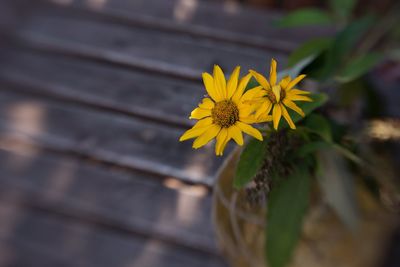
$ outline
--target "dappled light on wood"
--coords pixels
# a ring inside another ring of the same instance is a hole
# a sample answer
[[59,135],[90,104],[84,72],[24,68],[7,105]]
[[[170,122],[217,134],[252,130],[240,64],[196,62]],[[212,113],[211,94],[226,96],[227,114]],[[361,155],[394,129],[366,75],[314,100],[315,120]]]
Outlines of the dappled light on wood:
[[371,121],[368,125],[367,132],[369,136],[369,137],[381,140],[387,140],[400,141],[400,120],[394,119],[389,119],[385,120],[375,120]]
[[166,178],[163,184],[167,187],[171,189],[177,190],[179,192],[179,196],[176,202],[175,212],[177,217],[175,218],[185,224],[189,225],[195,223],[197,219],[194,211],[200,208],[201,202],[201,198],[205,198],[208,192],[206,187],[199,185],[191,185],[185,184],[181,181],[177,179],[173,178]]
[[94,9],[102,9],[106,4],[108,0],[86,0],[88,6]]
[[198,3],[199,0],[177,0],[173,11],[175,20],[179,21],[180,22],[190,21],[194,15],[196,11]]

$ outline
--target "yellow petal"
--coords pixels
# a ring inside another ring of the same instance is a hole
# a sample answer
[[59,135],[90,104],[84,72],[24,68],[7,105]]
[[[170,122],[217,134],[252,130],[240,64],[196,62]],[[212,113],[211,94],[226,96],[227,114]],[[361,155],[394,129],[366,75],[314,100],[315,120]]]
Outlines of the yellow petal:
[[232,101],[233,101],[237,104],[242,96],[244,91],[246,88],[248,83],[252,76],[250,75],[252,74],[247,74],[246,76],[241,79],[233,96],[232,97]]
[[223,151],[225,147],[229,140],[228,133],[228,129],[223,127],[216,138],[215,152],[217,156],[219,156],[223,154]]
[[239,101],[238,106],[241,106],[242,103],[243,105],[245,101],[254,100],[252,99],[260,97],[264,95],[265,95],[265,90],[263,90],[261,86],[259,86],[252,89],[246,91],[242,96]]
[[267,90],[271,88],[270,84],[269,83],[265,77],[261,74],[253,70],[248,71],[252,74],[257,81],[263,88]]
[[248,116],[244,116],[239,118],[240,121],[244,123],[249,124],[257,123],[258,121],[254,115],[250,115]]
[[222,70],[218,65],[214,65],[213,75],[214,77],[214,86],[219,95],[223,98],[221,99],[227,99],[226,86],[226,80],[224,74]]
[[208,129],[193,142],[193,148],[197,149],[198,148],[205,145],[217,135],[221,129],[221,127],[215,124],[212,124]]
[[214,87],[214,80],[212,76],[208,73],[203,73],[202,76],[204,85],[209,96],[215,101],[221,101],[222,99],[217,93],[217,92]]
[[213,123],[213,119],[211,117],[207,117],[198,121],[197,122],[192,128],[198,128],[208,126],[212,124]]
[[245,123],[239,121],[235,123],[241,130],[249,135],[250,135],[261,141],[263,140],[263,138],[260,132],[255,128]]
[[263,114],[259,117],[258,117],[256,122],[258,123],[269,122],[273,120],[273,117],[271,115],[267,115],[266,113],[264,114]]
[[291,118],[287,110],[284,105],[280,104],[281,110],[282,110],[282,114],[285,119],[289,125],[291,129],[296,129],[296,127]]
[[241,106],[241,108],[239,110],[239,117],[245,117],[249,115],[254,112],[254,106],[249,104],[250,105],[244,106],[246,105]]
[[233,71],[228,81],[227,86],[227,98],[230,99],[234,94],[236,90],[238,85],[238,81],[240,72],[240,66],[237,66]]
[[286,89],[287,93],[289,91],[298,83],[304,78],[307,76],[305,75],[299,75],[299,76],[294,79],[295,80],[290,81],[288,85],[287,85],[285,89]]
[[206,131],[207,131],[210,126],[209,124],[208,126],[200,127],[194,127],[188,130],[180,137],[179,141],[183,141],[200,136],[201,135]]
[[242,132],[238,126],[234,125],[228,128],[228,130],[229,136],[233,138],[238,145],[242,146],[244,142]]
[[276,85],[272,87],[272,90],[275,96],[276,100],[276,101],[278,104],[280,100],[281,88],[279,85]]
[[280,81],[279,85],[280,85],[282,89],[286,89],[287,86],[291,80],[291,77],[290,76],[286,76]]
[[292,101],[302,101],[311,102],[313,101],[310,97],[301,95],[289,94],[288,93],[287,98],[290,99]]
[[272,102],[267,98],[263,98],[265,99],[263,103],[257,111],[255,115],[257,118],[261,116],[263,114],[268,115],[272,108]]
[[214,108],[215,104],[214,101],[213,101],[209,98],[205,98],[201,101],[203,102],[199,104],[199,107],[203,109],[210,109]]
[[211,116],[211,110],[209,109],[203,109],[198,107],[192,111],[190,116],[189,119],[200,119]]
[[276,131],[278,128],[282,113],[282,112],[281,108],[279,104],[275,104],[273,108],[273,115],[272,113],[273,120],[273,124]]
[[276,84],[277,76],[277,70],[276,72],[277,65],[277,61],[276,63],[275,59],[273,59],[271,60],[270,75],[270,86],[274,86]]
[[287,93],[296,94],[309,94],[312,92],[296,89],[292,89]]
[[302,111],[300,107],[298,107],[295,103],[290,100],[286,98],[283,100],[283,104],[293,110],[299,114],[303,117],[305,116],[304,112]]

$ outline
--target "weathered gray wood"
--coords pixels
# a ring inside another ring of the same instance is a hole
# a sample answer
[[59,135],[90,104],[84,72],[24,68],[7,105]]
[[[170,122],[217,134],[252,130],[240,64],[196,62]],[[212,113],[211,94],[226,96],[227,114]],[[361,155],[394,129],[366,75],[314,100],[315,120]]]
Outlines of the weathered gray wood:
[[[132,117],[108,113],[55,101],[43,101],[32,96],[20,94],[9,91],[0,91],[0,126],[2,135],[13,134],[20,138],[39,145],[62,151],[75,153],[108,162],[166,176],[171,176],[184,180],[209,185],[213,183],[215,173],[223,158],[215,157],[213,147],[209,146],[196,151],[192,149],[190,142],[177,142],[183,130],[174,128],[169,128],[159,124],[153,123]],[[7,89],[3,84],[2,89]]]
[[23,23],[29,13],[27,10],[30,6],[28,0],[0,0],[0,35],[2,39],[2,43],[4,42],[4,38],[9,37],[16,29],[21,23]]
[[231,70],[237,65],[241,65],[244,70],[255,68],[261,71],[267,70],[270,59],[274,56],[283,66],[285,61],[285,55],[281,53],[272,53],[268,51],[220,41],[209,40],[199,37],[190,36],[183,34],[112,23],[88,15],[86,16],[76,14],[68,10],[52,8],[54,9],[39,9],[19,35],[22,41],[42,49],[56,51],[72,55],[114,63],[124,66],[145,69],[151,71],[173,75],[199,81],[203,71],[211,71],[214,64],[220,64],[223,69]]
[[190,266],[201,267],[205,266],[218,267],[225,266],[219,258],[208,254],[167,243],[156,239],[150,239],[139,236],[122,234],[103,227],[97,227],[87,222],[72,220],[59,215],[49,214],[38,210],[11,204],[4,200],[5,197],[3,193],[0,198],[4,201],[0,203],[0,242],[1,254],[8,252],[1,260],[5,263],[1,266],[41,266],[86,266],[107,267],[111,266],[152,267],[156,266],[165,267],[183,267]]
[[46,53],[34,52],[28,49],[13,47],[6,50],[0,58],[2,65],[0,72],[0,79],[19,84],[23,87],[38,93],[47,94],[124,113],[183,126],[190,127],[193,123],[188,117],[190,113],[198,103],[206,92],[202,85],[191,81],[183,80],[145,72],[134,71],[80,59]]
[[188,185],[173,179],[162,179],[147,174],[112,168],[64,156],[37,151],[33,153],[32,146],[21,144],[17,145],[4,138],[0,140],[0,187],[7,191],[18,191],[25,202],[38,204],[54,211],[61,211],[77,216],[94,218],[98,221],[105,222],[115,227],[162,239],[215,254],[216,250],[210,216],[211,212],[211,201],[209,192],[205,187],[197,185]]
[[[299,44],[312,37],[325,35],[329,33],[326,28],[318,27],[307,28],[285,29],[279,28],[274,26],[275,21],[283,15],[276,11],[265,10],[237,4],[227,1],[191,1],[169,0],[133,0],[129,1],[123,0],[94,1],[76,0],[65,6],[71,6],[92,11],[103,15],[109,19],[130,24],[150,26],[172,31],[177,31],[218,40],[223,40],[287,52],[293,50]],[[46,0],[54,3],[54,0]]]

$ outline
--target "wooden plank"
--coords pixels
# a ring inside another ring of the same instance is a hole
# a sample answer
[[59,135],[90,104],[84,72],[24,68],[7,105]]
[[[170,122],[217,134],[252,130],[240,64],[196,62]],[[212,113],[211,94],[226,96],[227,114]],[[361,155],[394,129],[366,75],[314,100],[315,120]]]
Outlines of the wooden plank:
[[32,51],[15,46],[6,50],[0,58],[3,65],[0,71],[0,80],[18,84],[23,88],[28,88],[33,92],[40,93],[63,98],[110,110],[154,120],[163,121],[168,123],[182,126],[186,128],[192,126],[194,121],[187,119],[191,111],[198,103],[205,93],[203,86],[195,82],[158,75],[146,72],[134,71],[80,59]]
[[[4,266],[92,266],[100,267],[104,266],[157,267],[166,267],[174,266],[179,267],[190,266],[201,267],[205,266],[216,267],[225,266],[218,257],[202,253],[198,251],[177,246],[155,239],[150,239],[139,236],[126,235],[110,231],[102,227],[98,227],[84,221],[78,221],[38,210],[11,204],[3,200],[0,204],[0,246],[7,254],[1,252],[2,257],[0,260],[6,263]],[[4,194],[0,197],[4,200]]]
[[203,71],[211,71],[214,64],[220,64],[224,69],[231,70],[237,65],[241,65],[244,70],[252,68],[266,71],[268,63],[273,56],[283,65],[286,57],[284,53],[273,53],[265,50],[247,47],[226,42],[210,40],[178,33],[167,32],[159,30],[133,26],[128,26],[109,22],[89,15],[85,16],[69,10],[53,8],[47,9],[43,8],[36,11],[30,22],[19,34],[22,42],[27,43],[40,49],[44,49],[116,64],[127,67],[133,67],[199,81]]
[[[191,147],[190,142],[177,142],[183,130],[174,128],[168,128],[162,125],[127,116],[99,111],[72,104],[68,105],[63,102],[41,100],[29,95],[23,95],[9,91],[0,91],[0,130],[4,136],[14,135],[24,140],[49,148],[95,158],[102,161],[120,165],[162,175],[174,177],[187,181],[209,185],[213,184],[215,173],[223,158],[215,157],[212,145],[195,151]],[[6,90],[7,86],[2,86],[2,90]]]
[[4,38],[9,37],[15,30],[27,17],[29,12],[27,10],[30,4],[25,0],[2,0],[0,3],[0,35],[2,39],[2,45],[4,42]]
[[[283,15],[279,12],[241,5],[231,1],[193,1],[171,0],[137,0],[133,1],[119,0],[95,1],[75,0],[63,5],[88,10],[101,14],[110,20],[119,21],[128,24],[148,26],[159,28],[166,30],[175,31],[201,36],[216,40],[222,40],[269,49],[288,52],[293,50],[301,43],[313,37],[329,35],[333,31],[324,27],[304,27],[293,29],[284,29],[274,26],[275,21]],[[61,3],[56,0],[47,0],[53,3]]]
[[4,191],[18,191],[21,199],[28,203],[35,203],[49,210],[71,214],[77,217],[86,218],[124,230],[154,237],[185,246],[195,248],[213,254],[217,251],[214,240],[213,228],[210,221],[211,207],[211,197],[206,187],[198,185],[188,185],[171,178],[163,179],[142,173],[112,168],[52,153],[46,153],[27,145],[11,143],[3,138],[0,142],[0,184]]

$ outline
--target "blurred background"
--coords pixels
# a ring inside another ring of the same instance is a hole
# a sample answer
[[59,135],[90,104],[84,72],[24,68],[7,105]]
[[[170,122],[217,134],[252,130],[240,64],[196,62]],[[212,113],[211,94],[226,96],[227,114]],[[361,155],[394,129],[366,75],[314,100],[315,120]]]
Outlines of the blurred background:
[[[242,65],[242,74],[251,68],[266,73],[272,56],[282,68],[288,63],[288,56],[305,42],[315,37],[331,37],[341,29],[336,25],[326,24],[295,27],[278,27],[276,21],[290,11],[306,7],[328,9],[327,0],[249,0],[233,1],[211,0],[0,0],[0,262],[0,266],[97,266],[174,267],[199,266],[222,267],[227,265],[218,251],[211,219],[212,191],[217,171],[232,148],[227,149],[225,157],[215,158],[212,145],[194,152],[189,142],[178,143],[179,136],[193,124],[187,116],[205,93],[200,78],[203,71],[211,72],[213,64],[218,64],[228,73],[237,65]],[[359,108],[347,110],[356,118],[376,118],[391,122],[378,124],[373,131],[393,148],[389,158],[398,164],[400,74],[399,53],[381,62],[367,74],[375,89],[372,99],[379,100],[380,109],[361,113]],[[367,13],[386,14],[397,0],[373,1],[358,1],[354,9],[354,17]],[[382,266],[400,266],[400,236],[394,236]],[[391,199],[391,205],[398,208],[400,201]]]

